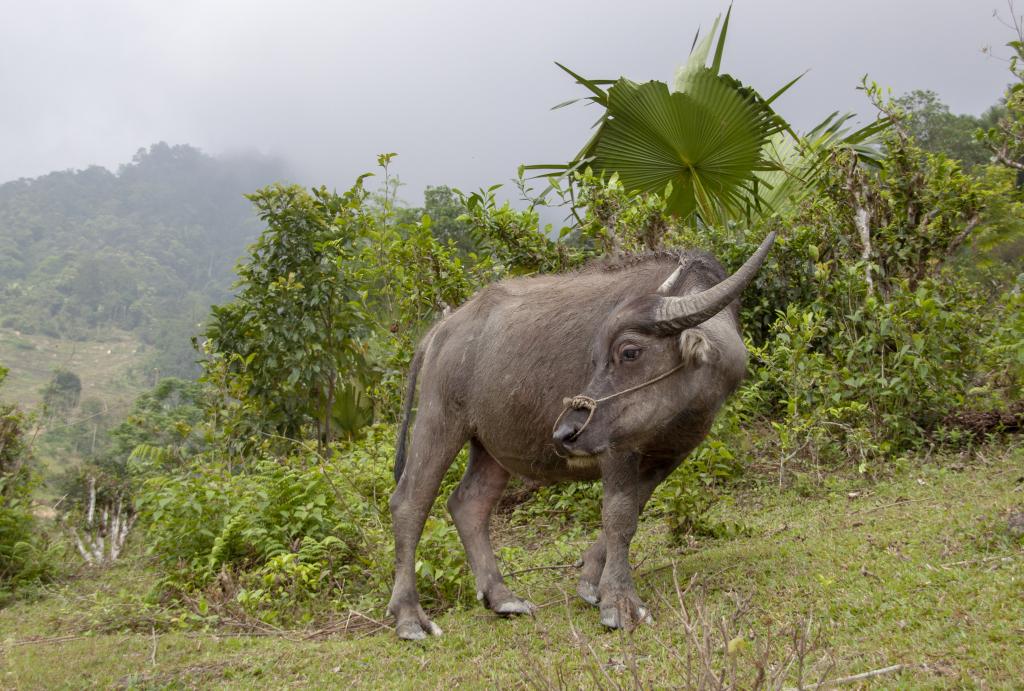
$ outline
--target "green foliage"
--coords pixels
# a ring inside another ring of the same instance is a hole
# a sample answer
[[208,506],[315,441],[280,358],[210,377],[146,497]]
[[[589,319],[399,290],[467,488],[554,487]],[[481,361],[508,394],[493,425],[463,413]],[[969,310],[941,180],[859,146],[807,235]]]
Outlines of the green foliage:
[[975,395],[985,395],[995,391],[1010,399],[1017,398],[1024,389],[1024,298],[1024,273],[1018,276],[1012,289],[1000,296],[998,302],[992,306],[992,330],[982,335],[980,349],[982,360],[981,385],[968,392]]
[[57,369],[42,393],[43,397],[42,401],[44,413],[48,419],[58,421],[65,421],[73,410],[78,407],[82,388],[81,380],[77,374],[68,370]]
[[[31,495],[38,480],[31,465],[30,452],[24,441],[24,418],[15,407],[0,403],[0,603],[4,600],[19,586],[51,578],[55,575],[60,549],[59,545],[52,544],[40,531],[32,511]],[[8,371],[0,366],[0,384],[4,379]]]
[[171,449],[180,460],[200,451],[204,444],[198,427],[203,417],[206,404],[204,388],[196,382],[170,378],[162,380],[151,390],[139,396],[127,418],[111,431],[112,447],[108,455],[113,459],[119,459],[123,462],[141,444]]
[[[688,61],[678,69],[673,86],[655,81],[639,84],[622,77],[617,80],[589,80],[561,67],[592,94],[586,100],[605,108],[594,134],[572,161],[564,165],[532,165],[524,168],[575,173],[592,167],[604,177],[620,177],[627,191],[662,195],[666,211],[688,223],[720,226],[739,219],[747,220],[788,210],[801,198],[807,185],[813,185],[828,154],[839,146],[851,147],[867,160],[879,159],[872,139],[889,125],[885,118],[850,133],[841,127],[851,116],[830,115],[804,136],[799,136],[773,109],[771,103],[800,79],[795,78],[767,98],[732,76],[720,72],[731,8],[719,30],[719,17],[706,37],[693,45]],[[713,41],[716,49],[709,65],[708,58]]]
[[891,124],[891,118],[882,118],[852,131],[844,125],[855,116],[851,113],[840,116],[836,111],[804,134],[798,135],[789,130],[774,134],[764,147],[764,157],[772,162],[772,169],[755,172],[758,196],[747,206],[746,219],[767,219],[774,214],[789,217],[811,196],[816,192],[827,173],[837,151],[847,150],[867,165],[878,167],[883,159],[879,137]]
[[352,272],[370,220],[364,204],[366,194],[360,181],[342,196],[322,188],[307,192],[296,186],[274,185],[249,196],[267,229],[250,251],[249,260],[239,266],[238,294],[232,302],[214,309],[206,333],[212,357],[226,360],[227,372],[246,372],[248,388],[244,395],[259,404],[263,418],[278,435],[298,436],[304,424],[313,423],[324,440],[332,438],[332,422],[349,423],[349,434],[359,428],[362,417],[354,420],[336,417],[335,405],[349,403],[355,410],[366,409],[357,398],[362,382],[361,373],[366,367],[364,339],[368,329]]
[[140,395],[125,419],[104,434],[105,443],[87,452],[83,463],[68,470],[56,479],[55,483],[62,498],[61,511],[66,520],[77,521],[86,511],[90,486],[95,486],[97,500],[101,506],[122,499],[131,500],[133,480],[130,465],[135,464],[137,474],[144,468],[144,474],[181,468],[188,458],[202,451],[206,444],[201,423],[206,402],[203,388],[196,382],[167,378],[151,390]]
[[[751,378],[731,405],[747,424],[765,431],[753,452],[776,456],[781,480],[788,464],[843,465],[850,462],[862,472],[878,469],[919,446],[944,438],[943,420],[956,410],[1003,408],[1019,398],[1020,365],[1017,361],[1020,321],[1007,317],[1017,295],[998,274],[972,266],[972,242],[1008,217],[1006,208],[990,219],[988,202],[996,195],[985,179],[966,175],[954,160],[922,150],[898,128],[887,137],[888,158],[877,173],[863,167],[851,153],[836,155],[818,192],[786,221],[787,228],[743,301],[743,318],[754,360]],[[734,267],[756,247],[765,230],[757,227],[742,233],[710,229],[695,239]],[[997,232],[1020,235],[1018,224]],[[730,444],[743,445],[738,436],[730,435]],[[993,284],[1002,297],[992,301]],[[865,245],[862,230],[867,229],[870,245]]]
[[[312,605],[371,609],[386,599],[390,586],[393,557],[387,500],[393,485],[390,469],[395,431],[393,426],[373,426],[360,441],[330,446],[327,457],[298,445],[286,456],[265,454],[238,467],[214,451],[195,456],[184,468],[160,471],[138,468],[142,484],[137,501],[147,532],[147,547],[170,572],[166,584],[185,591],[201,589],[218,579],[237,584],[229,596],[249,613],[268,619],[306,617]],[[473,589],[457,534],[440,500],[426,526],[417,567],[427,602],[439,607],[469,601]]]
[[1013,80],[1007,88],[1003,97],[1003,108],[996,113],[995,123],[985,122],[976,133],[978,141],[989,149],[996,161],[1017,171],[1024,171],[1024,30],[1018,17],[1012,16],[1013,26],[1017,34],[1015,39],[1006,44],[1013,51],[1009,61],[1009,69]]
[[438,207],[444,226],[437,228],[428,213],[413,217],[408,209],[396,209],[388,168],[395,154],[386,154],[379,159],[384,173],[384,192],[372,195],[363,186],[364,175],[342,196],[322,188],[308,192],[296,187],[272,187],[250,196],[268,227],[239,269],[240,291],[233,302],[214,308],[204,347],[206,379],[223,393],[225,419],[234,420],[231,436],[239,440],[261,432],[299,438],[308,425],[324,443],[339,433],[351,438],[376,418],[393,419],[401,401],[402,383],[415,341],[443,311],[457,307],[485,283],[502,274],[504,267],[464,250],[472,240],[473,222],[452,215],[453,191],[437,187],[427,196],[428,207]]
[[[596,176],[590,168],[575,176],[579,190],[576,203],[587,212],[579,221],[577,230],[584,257],[590,255],[615,255],[622,252],[638,252],[663,249],[663,241],[667,235],[680,232],[680,221],[669,214],[664,198],[656,194],[637,193],[627,190],[619,176],[613,173],[608,179]],[[561,193],[564,189],[557,185],[556,190]]]
[[601,500],[602,494],[600,485],[595,483],[577,482],[558,485],[549,485],[539,488],[526,503],[516,507],[513,521],[534,523],[557,517],[563,524],[558,528],[568,533],[580,534],[599,526],[601,518]]
[[487,260],[478,260],[476,254],[462,255],[454,239],[441,239],[435,231],[432,218],[425,214],[414,221],[398,224],[385,223],[371,230],[359,261],[358,281],[366,309],[374,315],[374,327],[367,344],[375,376],[369,383],[369,392],[377,403],[377,409],[385,420],[397,417],[404,390],[405,378],[416,342],[437,318],[460,305],[480,287],[496,275],[498,270]]
[[[530,166],[534,168],[577,170],[589,166],[608,175],[620,174],[627,189],[665,195],[666,208],[673,214],[687,220],[695,211],[704,222],[718,222],[744,208],[749,200],[757,198],[755,171],[773,169],[773,164],[763,156],[763,149],[771,136],[789,127],[771,108],[769,100],[720,70],[729,17],[728,13],[719,33],[717,18],[711,32],[692,50],[689,60],[679,71],[673,87],[655,81],[639,84],[624,78],[616,80],[589,80],[559,65],[593,95],[586,99],[605,108],[593,137],[567,166]],[[706,65],[711,42],[718,38],[712,64]]]
[[493,262],[499,275],[508,274],[513,275],[551,272],[565,269],[574,263],[563,243],[551,241],[548,232],[539,232],[539,216],[535,209],[517,210],[507,201],[498,204],[495,192],[502,186],[494,185],[467,195],[460,195],[460,200],[466,211],[460,218],[469,225],[469,232],[487,261]]
[[431,219],[431,227],[433,235],[443,244],[453,242],[461,254],[468,255],[477,252],[478,248],[469,232],[468,224],[461,218],[463,211],[463,206],[460,202],[456,191],[445,185],[439,186],[427,186],[424,192],[424,205],[422,212]]
[[980,127],[986,130],[995,124],[1004,113],[1002,106],[994,106],[979,117],[963,114],[955,115],[933,90],[914,90],[892,100],[893,105],[903,112],[902,126],[915,141],[925,150],[934,153],[940,153],[957,160],[966,168],[986,164],[991,156],[989,150],[974,135]]
[[621,78],[608,90],[607,119],[591,148],[583,153],[596,169],[620,174],[628,188],[651,192],[665,192],[669,210],[684,218],[699,208],[702,218],[711,221],[721,218],[718,206],[736,211],[742,208],[754,182],[754,171],[768,165],[760,155],[769,138],[785,126],[753,91],[738,88],[733,79],[703,69],[687,79],[685,91],[670,92],[665,84],[654,82],[639,85]]

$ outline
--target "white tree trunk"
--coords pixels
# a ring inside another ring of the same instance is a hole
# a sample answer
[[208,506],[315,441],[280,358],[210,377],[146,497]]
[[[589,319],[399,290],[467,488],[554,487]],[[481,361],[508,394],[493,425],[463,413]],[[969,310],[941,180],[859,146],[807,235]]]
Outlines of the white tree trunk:
[[126,508],[122,494],[118,494],[108,505],[100,507],[99,521],[97,520],[96,503],[96,481],[94,477],[89,478],[89,496],[84,525],[80,530],[74,527],[69,528],[77,549],[87,564],[94,565],[108,564],[117,560],[122,552],[129,533],[136,519],[130,505]]
[[848,172],[847,179],[848,188],[851,194],[854,210],[854,224],[858,232],[862,246],[861,258],[865,264],[865,279],[869,295],[874,293],[871,258],[873,254],[871,239],[870,216],[870,203],[868,187],[858,166],[857,156],[853,156]]
[[855,224],[859,233],[862,244],[862,259],[865,263],[865,278],[869,293],[874,293],[874,289],[870,263],[872,254],[871,235],[868,210],[862,206],[857,206],[855,213]]

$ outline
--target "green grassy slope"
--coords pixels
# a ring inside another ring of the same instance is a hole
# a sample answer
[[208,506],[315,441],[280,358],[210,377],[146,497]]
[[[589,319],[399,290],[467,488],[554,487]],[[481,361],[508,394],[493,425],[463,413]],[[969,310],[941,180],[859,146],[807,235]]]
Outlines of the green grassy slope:
[[137,560],[105,572],[88,573],[32,602],[17,603],[0,612],[2,686],[22,688],[107,687],[309,687],[412,688],[566,686],[659,688],[699,685],[711,673],[751,689],[760,663],[767,677],[782,669],[780,685],[796,686],[802,659],[804,684],[900,665],[906,668],[858,683],[879,688],[985,687],[1014,688],[1024,677],[1024,542],[1009,529],[1008,517],[1024,509],[1024,445],[1011,438],[1012,447],[983,451],[972,458],[940,459],[874,484],[855,479],[827,481],[799,495],[772,486],[741,492],[718,509],[718,519],[745,524],[748,535],[679,547],[670,543],[662,518],[644,520],[636,542],[635,561],[639,592],[653,607],[656,622],[628,634],[603,632],[596,611],[573,596],[575,570],[568,566],[594,533],[583,530],[553,546],[553,527],[498,522],[495,539],[516,555],[506,572],[534,569],[511,577],[514,588],[543,607],[536,617],[502,621],[479,607],[438,616],[446,636],[411,645],[357,617],[353,633],[341,633],[350,615],[341,612],[332,626],[299,631],[255,630],[240,636],[218,627],[180,629],[166,623],[177,614],[157,605],[142,606],[142,595],[159,577]]
[[43,390],[57,368],[69,369],[80,377],[82,388],[79,407],[73,409],[66,421],[52,421],[36,430],[33,422],[29,427],[33,453],[40,464],[45,482],[38,490],[37,497],[46,501],[58,499],[59,491],[52,481],[57,475],[81,462],[81,454],[70,447],[66,438],[75,423],[79,423],[78,434],[88,436],[91,430],[94,441],[104,444],[104,430],[126,415],[136,397],[151,386],[158,373],[148,368],[151,351],[131,332],[107,329],[94,340],[65,340],[37,334],[26,335],[12,329],[0,329],[0,362],[10,371],[0,391],[0,401],[16,404],[26,412],[37,412],[41,403]]
[[82,382],[81,399],[96,398],[111,408],[128,405],[152,380],[144,383],[146,373],[137,371],[146,358],[146,348],[129,332],[114,330],[106,331],[101,339],[80,341],[64,340],[37,334],[28,336],[11,329],[0,328],[0,362],[10,370],[0,394],[0,400],[16,403],[26,410],[32,410],[40,403],[43,389],[50,380],[55,368],[68,369],[78,374]]

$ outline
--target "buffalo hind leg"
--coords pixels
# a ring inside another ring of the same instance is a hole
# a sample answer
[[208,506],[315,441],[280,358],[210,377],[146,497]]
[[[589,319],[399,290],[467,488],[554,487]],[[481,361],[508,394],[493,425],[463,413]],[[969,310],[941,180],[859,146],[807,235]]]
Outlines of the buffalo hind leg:
[[441,635],[441,629],[426,616],[419,603],[415,572],[415,553],[426,519],[437,496],[440,482],[469,435],[460,428],[448,425],[440,412],[443,408],[440,403],[426,404],[421,393],[421,412],[414,427],[408,461],[390,501],[395,541],[395,580],[392,594],[387,610],[396,618],[396,633],[401,639],[420,640],[429,635]]
[[603,529],[593,544],[585,551],[578,564],[581,569],[580,576],[577,586],[577,592],[580,597],[589,604],[597,606],[599,602],[598,585],[604,569],[606,554],[606,545]]
[[448,506],[463,544],[477,584],[477,597],[496,613],[501,615],[530,614],[536,610],[535,606],[513,594],[506,585],[498,568],[489,534],[489,523],[492,509],[500,498],[510,476],[476,440],[471,440],[467,469],[459,485],[449,498]]

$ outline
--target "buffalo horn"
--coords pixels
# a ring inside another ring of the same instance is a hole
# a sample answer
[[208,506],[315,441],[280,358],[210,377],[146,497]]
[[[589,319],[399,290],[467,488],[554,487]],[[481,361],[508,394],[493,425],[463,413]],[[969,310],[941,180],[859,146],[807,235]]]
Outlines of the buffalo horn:
[[[654,320],[659,331],[671,333],[695,326],[707,320],[722,310],[739,296],[759,270],[776,237],[776,232],[772,231],[765,239],[753,255],[733,274],[714,286],[701,292],[680,297],[661,297],[655,309]],[[674,283],[675,273],[663,285]]]
[[656,292],[660,295],[669,295],[675,287],[676,283],[680,277],[682,272],[682,266],[678,266],[674,271],[661,285]]

